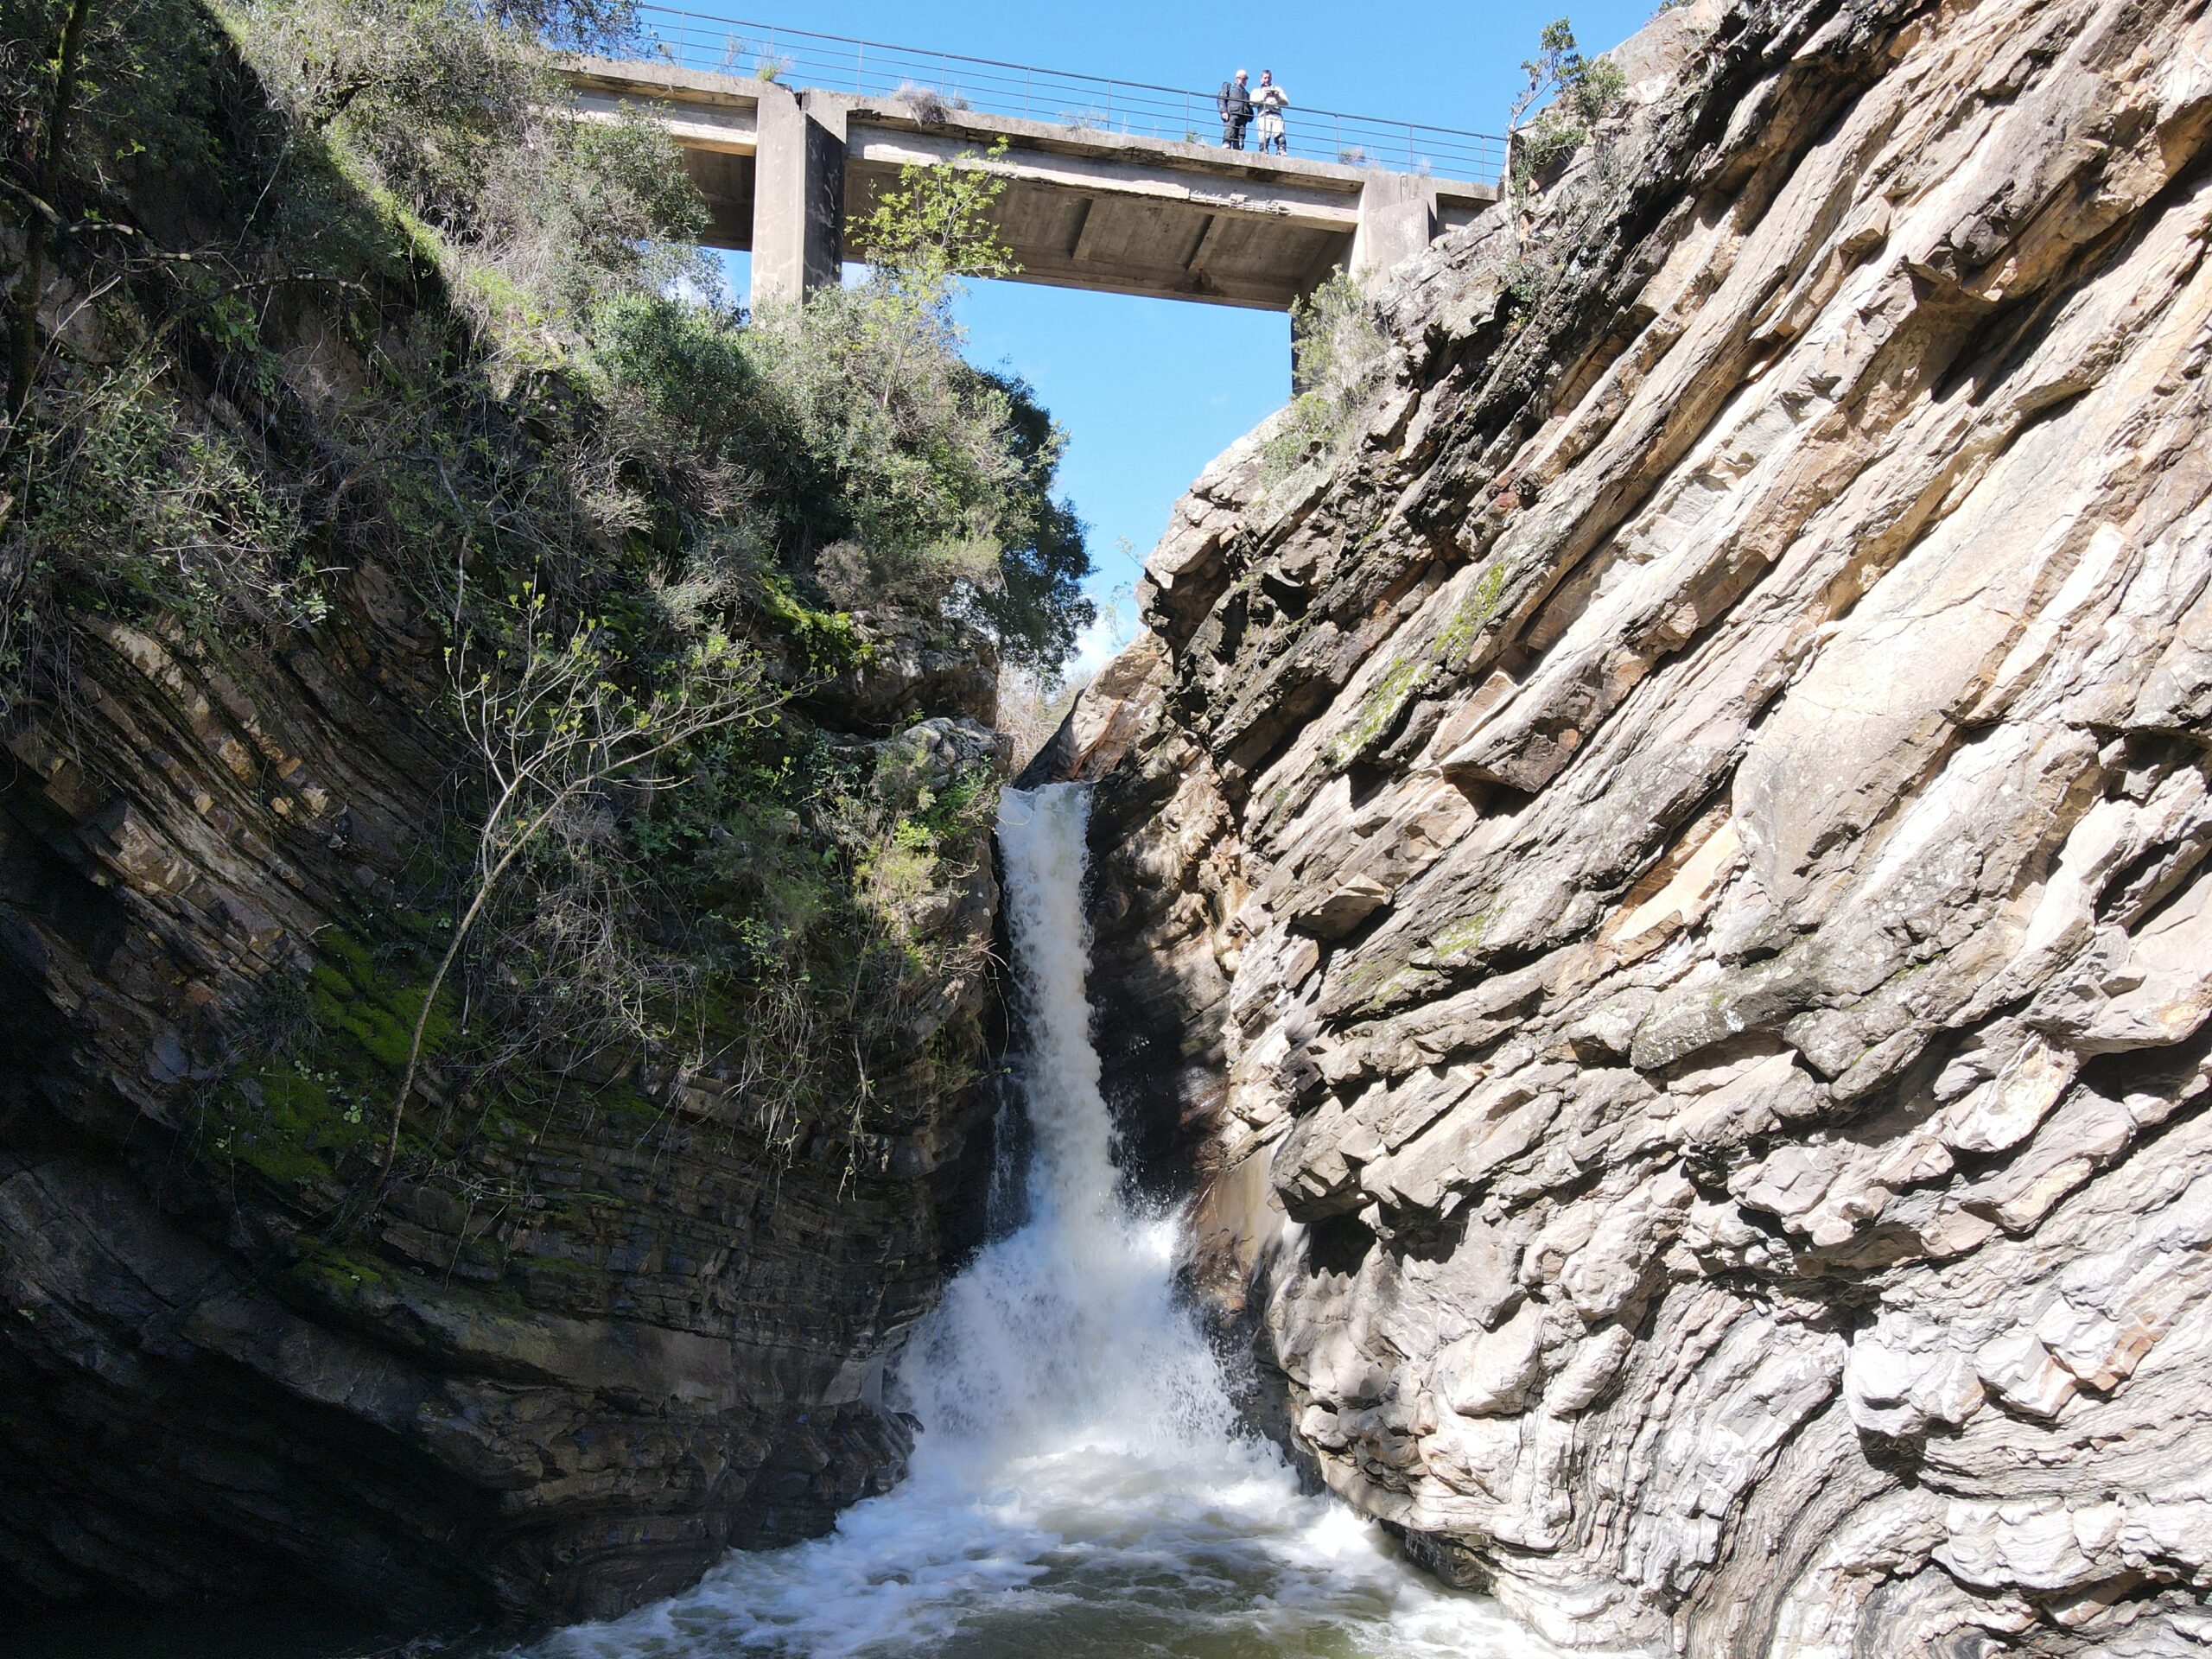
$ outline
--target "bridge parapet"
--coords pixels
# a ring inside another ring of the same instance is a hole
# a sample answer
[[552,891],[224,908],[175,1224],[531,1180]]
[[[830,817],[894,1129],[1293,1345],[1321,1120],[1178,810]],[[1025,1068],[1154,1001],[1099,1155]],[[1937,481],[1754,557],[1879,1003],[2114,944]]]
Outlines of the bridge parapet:
[[711,210],[710,243],[753,252],[753,303],[785,300],[837,278],[847,220],[864,214],[906,164],[988,168],[1009,181],[995,207],[997,230],[1032,283],[1286,310],[1338,268],[1385,270],[1447,228],[1471,219],[1497,197],[1490,184],[1337,160],[1269,156],[1080,121],[1046,120],[955,105],[929,87],[874,94],[792,86],[787,75],[738,77],[667,63],[588,60],[571,72],[582,111],[603,116],[626,106],[658,120],[678,143]]
[[[669,66],[749,80],[764,77],[796,87],[891,101],[925,92],[952,110],[1166,142],[1204,142],[1219,132],[1213,92],[1039,67],[753,22],[719,18],[676,7],[645,3],[638,10],[647,56]],[[1287,149],[1296,158],[1468,180],[1496,180],[1504,166],[1505,142],[1497,135],[1300,105],[1289,111]]]

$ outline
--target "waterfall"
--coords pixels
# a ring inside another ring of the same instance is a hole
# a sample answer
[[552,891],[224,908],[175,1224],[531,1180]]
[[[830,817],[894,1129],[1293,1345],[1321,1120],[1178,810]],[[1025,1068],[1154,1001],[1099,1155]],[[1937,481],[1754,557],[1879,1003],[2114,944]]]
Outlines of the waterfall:
[[1090,1453],[1148,1454],[1218,1442],[1230,1433],[1230,1414],[1211,1355],[1171,1296],[1175,1230],[1170,1220],[1134,1216],[1118,1202],[1114,1131],[1089,1030],[1087,931],[1081,911],[1088,794],[1065,784],[1005,797],[998,821],[1023,1046],[1019,1072],[1031,1128],[1029,1163],[1020,1187],[1025,1224],[986,1249],[949,1287],[938,1313],[918,1332],[898,1391],[927,1427],[918,1459],[995,1461],[1077,1443]]
[[771,1553],[734,1555],[693,1591],[622,1619],[563,1632],[543,1649],[550,1659],[677,1659],[749,1653],[804,1659],[982,1658],[1117,1659],[1141,1655],[1516,1656],[1535,1649],[1489,1602],[1440,1590],[1399,1560],[1378,1528],[1330,1499],[1303,1493],[1275,1449],[1240,1429],[1204,1333],[1173,1295],[1176,1222],[1133,1211],[1120,1196],[1113,1125],[1089,1030],[1087,932],[1082,912],[1088,791],[1064,784],[1003,796],[998,826],[1023,1042],[1019,1077],[1032,1135],[1019,1193],[1020,1222],[982,1248],[913,1337],[893,1389],[922,1424],[909,1478],[893,1492],[855,1505],[830,1537]]

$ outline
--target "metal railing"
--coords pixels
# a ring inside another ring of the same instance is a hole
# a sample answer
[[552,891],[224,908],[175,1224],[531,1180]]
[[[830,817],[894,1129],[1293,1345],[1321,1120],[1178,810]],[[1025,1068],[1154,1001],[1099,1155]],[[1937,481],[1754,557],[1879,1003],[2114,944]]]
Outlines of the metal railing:
[[[697,13],[647,3],[638,8],[645,52],[681,67],[743,77],[763,75],[797,86],[878,97],[927,92],[949,108],[1160,140],[1217,143],[1221,132],[1215,93],[1063,72]],[[1288,156],[1478,181],[1494,180],[1503,168],[1504,142],[1497,136],[1294,105],[1285,115]],[[1256,123],[1246,134],[1247,150],[1256,145]]]

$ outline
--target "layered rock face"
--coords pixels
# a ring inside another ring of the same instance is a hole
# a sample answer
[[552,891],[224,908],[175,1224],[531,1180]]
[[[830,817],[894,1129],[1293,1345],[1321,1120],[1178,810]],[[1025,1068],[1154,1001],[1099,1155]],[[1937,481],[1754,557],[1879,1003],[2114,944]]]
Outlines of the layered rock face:
[[1338,456],[1271,480],[1262,432],[1202,479],[1149,564],[1147,639],[1078,709],[1047,763],[1096,779],[1101,1037],[1123,1097],[1196,1137],[1212,1269],[1241,1265],[1299,1444],[1332,1487],[1557,1640],[1713,1655],[2183,1653],[2212,1638],[2212,1116],[2206,1113],[2212,905],[2205,741],[2212,697],[2212,21],[2197,3],[1801,0],[1666,16],[1631,56],[1638,110],[1552,189],[1522,238],[1501,218],[1457,232],[1385,291],[1389,371]]
[[[897,1478],[911,1438],[877,1391],[888,1350],[931,1301],[980,1193],[982,1096],[884,1079],[897,1108],[861,1135],[772,1144],[739,1075],[615,1065],[570,1110],[533,1120],[428,1085],[429,1107],[478,1119],[440,1182],[403,1180],[378,1204],[356,1164],[341,1176],[346,1121],[234,1080],[254,1063],[276,998],[310,986],[318,1017],[397,1069],[410,1013],[361,931],[407,908],[410,872],[436,852],[443,781],[458,774],[432,720],[443,689],[435,634],[372,566],[349,576],[332,623],[277,652],[216,652],[116,623],[86,622],[70,711],[16,730],[0,829],[0,1602],[245,1600],[314,1585],[402,1624],[510,1615],[564,1619],[608,1613],[687,1584],[730,1546],[779,1543],[826,1530],[836,1509]],[[878,746],[918,776],[995,763],[997,739],[970,721],[938,716]],[[997,905],[988,846],[977,836],[961,890],[929,895],[934,930],[986,945]],[[949,983],[925,1024],[975,1020],[987,988]]]

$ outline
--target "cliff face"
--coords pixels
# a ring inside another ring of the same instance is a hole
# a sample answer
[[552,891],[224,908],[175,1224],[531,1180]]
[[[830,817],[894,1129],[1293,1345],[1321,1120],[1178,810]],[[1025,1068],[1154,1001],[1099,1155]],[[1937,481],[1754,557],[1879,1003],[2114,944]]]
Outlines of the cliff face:
[[[249,1599],[313,1582],[404,1624],[491,1615],[592,1617],[681,1587],[733,1544],[778,1543],[827,1529],[836,1509],[896,1478],[910,1438],[876,1394],[887,1348],[933,1299],[973,1192],[961,1149],[985,1102],[919,1090],[903,1126],[779,1148],[764,1137],[741,1077],[620,1067],[550,1121],[514,1120],[491,1104],[445,1179],[401,1182],[380,1206],[341,1162],[363,1130],[248,1081],[273,988],[308,985],[317,1014],[396,1065],[409,1013],[352,930],[401,907],[406,861],[423,856],[454,761],[421,712],[437,705],[435,643],[369,570],[349,581],[340,617],[282,653],[216,659],[118,623],[79,653],[76,718],[19,730],[0,823],[0,978],[7,1014],[0,1050],[0,1437],[12,1475],[0,1496],[0,1582],[29,1600]],[[965,889],[944,895],[940,929],[988,942],[997,899],[986,845],[973,846]],[[981,730],[940,719],[904,740],[926,766],[992,756]],[[948,986],[946,1012],[975,1012],[981,985]]]
[[[987,814],[1003,754],[990,670],[910,628],[830,680],[765,601],[713,600],[785,683],[813,687],[749,748],[694,745],[597,791],[575,834],[655,880],[689,868],[688,912],[767,912],[748,887],[798,865],[834,871],[791,901],[779,1027],[753,1015],[736,970],[706,980],[719,939],[671,928],[645,942],[700,967],[692,1028],[584,1040],[563,955],[535,1003],[552,1035],[504,1050],[483,1009],[521,953],[463,963],[433,1001],[420,1084],[393,1124],[416,1015],[478,871],[486,761],[460,730],[454,649],[493,654],[421,581],[423,542],[472,595],[597,580],[591,633],[645,639],[646,531],[541,539],[503,566],[488,509],[471,521],[463,498],[497,461],[501,513],[566,500],[563,422],[611,423],[574,374],[494,372],[416,228],[274,124],[264,96],[196,7],[136,11],[122,28],[201,48],[171,126],[191,138],[125,178],[84,218],[242,271],[250,322],[214,344],[154,264],[98,268],[76,238],[48,270],[44,399],[106,414],[60,432],[41,467],[1,441],[0,576],[11,626],[0,634],[0,1611],[29,1604],[309,1600],[361,1605],[393,1624],[601,1616],[683,1586],[733,1545],[772,1545],[827,1530],[837,1509],[897,1478],[912,1438],[878,1388],[889,1354],[980,1226],[991,998],[982,974],[996,917]],[[181,507],[187,459],[231,456],[219,499],[283,502],[300,531],[327,614],[285,620],[168,603],[157,577],[193,575],[226,544]],[[852,893],[873,836],[899,855],[876,910],[878,1019],[833,1027],[844,983],[805,984],[827,905]],[[67,512],[67,463],[117,484],[112,511]],[[307,252],[283,264],[246,227],[298,217]],[[609,931],[633,956],[671,907]],[[514,715],[507,764],[556,722]],[[770,584],[766,597],[816,629],[843,627]],[[0,286],[14,288],[22,238],[0,235]],[[647,820],[652,804],[705,798],[694,819]],[[902,968],[923,957],[957,966],[917,989]],[[148,393],[116,416],[116,382]]]
[[1202,479],[1149,563],[1147,637],[1079,706],[1048,762],[1096,779],[1101,1036],[1122,1096],[1183,1132],[1211,1179],[1199,1207],[1209,1283],[1251,1306],[1300,1445],[1337,1491],[1406,1530],[1420,1554],[1566,1643],[1644,1642],[1695,1655],[2181,1652],[2212,1630],[2212,1118],[2205,1111],[2212,957],[2206,716],[2212,705],[2211,25],[2201,3],[1796,0],[1669,14],[1627,55],[1637,108],[1551,188],[1522,242],[1497,218],[1454,234],[1384,292],[1389,372],[1338,456],[1272,479],[1262,433]]

